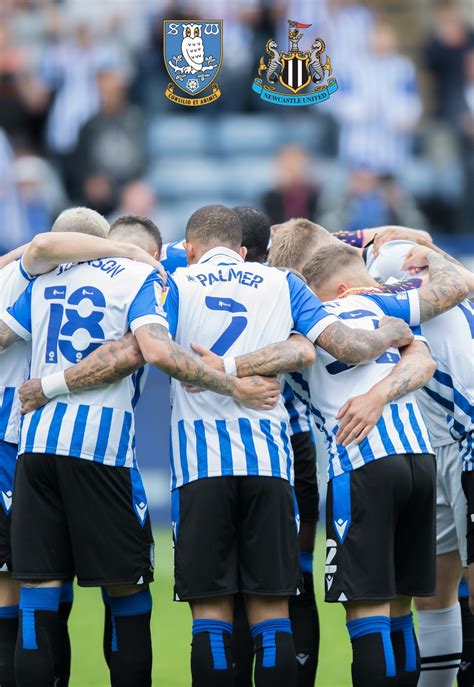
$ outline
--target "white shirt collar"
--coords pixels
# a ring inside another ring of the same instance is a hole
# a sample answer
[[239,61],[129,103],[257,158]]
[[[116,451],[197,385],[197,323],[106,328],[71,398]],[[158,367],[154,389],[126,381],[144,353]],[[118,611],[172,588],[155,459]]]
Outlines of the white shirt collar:
[[243,258],[235,251],[227,247],[220,246],[207,251],[198,262],[198,264],[209,262],[216,264],[233,264],[237,262],[240,263],[244,262]]

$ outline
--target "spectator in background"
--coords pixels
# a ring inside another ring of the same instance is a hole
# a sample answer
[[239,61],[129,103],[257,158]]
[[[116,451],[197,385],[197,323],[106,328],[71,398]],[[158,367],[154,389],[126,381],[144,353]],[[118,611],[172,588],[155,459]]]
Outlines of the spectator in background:
[[393,29],[388,23],[380,21],[374,25],[369,50],[362,58],[355,54],[351,67],[339,81],[340,91],[329,103],[340,124],[340,153],[343,161],[353,166],[366,166],[381,173],[397,173],[406,161],[411,149],[413,131],[421,115],[421,103],[417,88],[414,64],[398,52],[398,41]]
[[353,170],[349,178],[346,191],[330,198],[322,198],[321,206],[325,206],[328,210],[322,212],[317,220],[331,231],[347,230],[352,231],[376,226],[393,225],[403,225],[412,227],[423,228],[425,224],[424,219],[411,198],[405,194],[392,175],[379,175],[368,169],[361,168]]
[[148,182],[144,180],[133,180],[125,185],[122,190],[120,196],[120,203],[118,208],[110,219],[110,225],[117,217],[128,215],[146,216],[152,220],[155,224],[159,225],[158,201],[152,188]]
[[461,216],[459,225],[459,229],[467,233],[472,233],[473,229],[474,207],[474,196],[473,192],[474,184],[474,48],[465,55],[464,74],[464,104],[461,120],[461,157],[463,166],[464,180],[463,195],[461,201]]
[[0,128],[0,253],[10,250],[28,241],[28,229],[24,211],[17,188],[14,172],[14,154],[6,135],[4,131]]
[[277,224],[285,221],[293,217],[303,217],[314,220],[317,211],[319,190],[311,178],[307,157],[303,149],[295,145],[290,145],[282,148],[277,157],[278,179],[276,186],[265,193],[260,202],[272,224]]
[[127,95],[128,85],[128,75],[117,69],[108,69],[99,72],[97,76],[100,104],[98,112],[88,120],[81,130],[77,146],[72,157],[72,166],[75,172],[75,182],[73,186],[73,198],[105,215],[110,214],[116,206],[119,192],[124,184],[139,177],[145,172],[147,161],[146,138],[146,120],[142,111],[129,103]]
[[0,126],[6,133],[12,142],[20,141],[35,145],[39,144],[42,117],[46,107],[46,94],[33,74],[31,56],[25,46],[17,43],[11,31],[10,22],[5,18],[0,20]]
[[430,71],[434,86],[435,115],[450,126],[459,126],[462,113],[465,109],[464,102],[464,87],[463,78],[466,57],[470,49],[474,49],[474,31],[464,22],[458,2],[443,0],[438,5],[434,14],[435,22],[434,31],[424,50],[426,67]]
[[41,68],[41,76],[45,85],[49,90],[53,101],[47,125],[47,141],[49,149],[66,165],[64,172],[68,173],[68,154],[75,148],[81,126],[96,112],[99,106],[99,94],[96,78],[99,70],[109,66],[121,64],[121,56],[117,51],[117,47],[103,46],[97,42],[87,23],[76,22],[70,31],[57,37],[53,36],[46,48]]

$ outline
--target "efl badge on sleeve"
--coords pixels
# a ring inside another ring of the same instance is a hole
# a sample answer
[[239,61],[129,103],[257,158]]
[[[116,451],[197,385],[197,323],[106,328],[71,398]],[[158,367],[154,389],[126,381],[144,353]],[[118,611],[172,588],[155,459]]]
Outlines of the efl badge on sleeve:
[[[167,71],[173,83],[169,84],[165,92],[166,97],[172,101],[185,106],[199,106],[211,103],[219,98],[221,94],[219,87],[215,80],[221,68],[223,51],[222,38],[223,20],[202,21],[196,20],[164,20],[163,25],[164,47],[164,58]],[[199,97],[195,96],[211,87],[211,91],[206,95]],[[175,93],[175,86],[184,92],[184,96]]]
[[304,35],[300,30],[309,28],[313,25],[295,22],[288,20],[288,52],[281,52],[276,41],[272,38],[267,41],[265,47],[266,55],[261,58],[258,73],[260,78],[255,79],[252,87],[262,100],[278,105],[297,106],[316,104],[329,99],[330,95],[338,89],[337,80],[332,76],[332,69],[329,56],[324,56],[326,49],[325,43],[321,38],[315,37],[308,51],[302,50],[299,44]]

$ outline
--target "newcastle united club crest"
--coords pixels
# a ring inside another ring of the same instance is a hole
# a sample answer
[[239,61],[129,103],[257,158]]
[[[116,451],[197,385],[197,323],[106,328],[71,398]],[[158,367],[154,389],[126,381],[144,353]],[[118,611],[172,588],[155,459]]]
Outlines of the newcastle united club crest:
[[[172,101],[185,106],[198,106],[210,103],[218,99],[221,95],[218,85],[215,81],[221,68],[223,51],[222,44],[222,32],[223,24],[222,20],[203,21],[195,20],[165,20],[163,24],[164,46],[164,58],[167,71],[173,83],[169,84],[165,92],[166,97]],[[209,89],[206,95],[195,96]],[[176,94],[175,87],[182,92]]]
[[313,25],[288,21],[288,52],[281,52],[275,39],[269,39],[265,46],[266,56],[261,58],[258,73],[260,78],[255,79],[252,88],[265,101],[279,105],[298,106],[314,104],[327,100],[338,88],[337,80],[332,76],[332,70],[330,58],[325,55],[326,47],[324,41],[316,36],[308,50],[302,50],[299,46],[304,34],[299,29],[308,29]]

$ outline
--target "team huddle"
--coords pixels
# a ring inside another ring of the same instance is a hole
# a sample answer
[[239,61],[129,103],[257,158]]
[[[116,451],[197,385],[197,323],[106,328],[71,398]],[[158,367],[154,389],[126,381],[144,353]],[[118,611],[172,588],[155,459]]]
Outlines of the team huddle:
[[[101,587],[104,604],[104,654],[113,687],[151,686],[152,662],[151,616],[154,551],[151,520],[137,459],[134,413],[151,364],[171,377],[170,472],[176,601],[189,603],[192,615],[191,673],[193,687],[312,687],[316,680],[320,631],[313,582],[313,555],[319,508],[315,431],[323,438],[327,460],[325,601],[343,603],[353,652],[353,687],[451,687],[457,676],[461,687],[474,684],[474,622],[466,598],[458,600],[458,587],[474,557],[474,377],[473,372],[474,274],[434,245],[424,232],[390,227],[332,234],[306,219],[294,219],[271,228],[264,214],[252,208],[200,207],[187,221],[185,240],[164,246],[158,228],[145,216],[120,216],[111,226],[96,212],[81,207],[62,212],[50,231],[0,259],[0,686],[65,687],[69,682],[71,649],[67,630],[75,577],[80,586]],[[418,612],[418,638],[414,628],[412,605]]]

